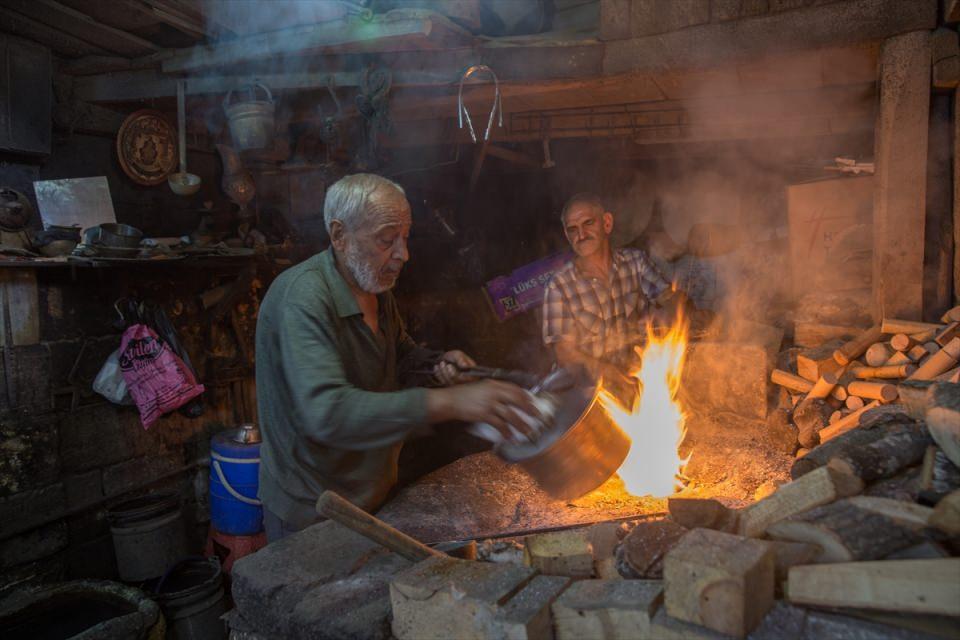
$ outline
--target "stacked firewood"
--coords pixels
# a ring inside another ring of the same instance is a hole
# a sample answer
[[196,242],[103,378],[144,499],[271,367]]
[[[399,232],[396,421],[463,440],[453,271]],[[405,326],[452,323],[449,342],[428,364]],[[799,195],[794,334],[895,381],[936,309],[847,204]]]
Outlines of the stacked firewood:
[[881,405],[912,402],[922,396],[931,381],[960,382],[960,306],[945,313],[940,324],[887,319],[846,343],[825,345],[821,348],[804,351],[797,355],[796,373],[779,369],[772,371],[771,381],[782,387],[790,399],[792,420],[797,429],[801,456],[812,448],[856,427],[866,412]]
[[[857,423],[793,461],[790,481],[768,496],[740,510],[729,509],[716,500],[670,498],[668,520],[636,524],[617,549],[617,568],[625,578],[663,579],[665,611],[679,637],[712,638],[701,627],[738,637],[960,637],[960,383],[928,380],[910,383],[910,403],[865,410]],[[807,635],[787,633],[801,627]]]

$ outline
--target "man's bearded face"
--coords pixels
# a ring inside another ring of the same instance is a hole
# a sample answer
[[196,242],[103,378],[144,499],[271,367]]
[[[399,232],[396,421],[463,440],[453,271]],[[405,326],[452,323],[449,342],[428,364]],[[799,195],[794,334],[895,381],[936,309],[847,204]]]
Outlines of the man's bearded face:
[[586,203],[575,203],[567,213],[564,219],[564,232],[574,252],[581,257],[591,256],[609,244],[609,236],[612,230],[612,216],[596,206]]
[[404,264],[409,258],[407,243],[411,222],[411,215],[409,205],[401,193],[382,189],[371,196],[365,220],[358,229],[344,232],[343,260],[345,266],[361,290],[370,293],[377,294],[387,291],[395,285]]

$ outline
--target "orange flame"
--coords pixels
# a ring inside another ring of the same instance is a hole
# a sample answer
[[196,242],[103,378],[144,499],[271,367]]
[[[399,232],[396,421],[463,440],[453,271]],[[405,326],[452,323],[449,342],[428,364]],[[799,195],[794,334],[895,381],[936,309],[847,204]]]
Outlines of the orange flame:
[[641,496],[646,495],[661,497],[674,493],[677,475],[686,461],[679,457],[678,447],[685,430],[685,415],[676,398],[679,387],[688,341],[688,325],[681,314],[670,329],[664,333],[655,331],[651,325],[647,326],[647,343],[645,348],[634,347],[642,361],[639,371],[630,374],[638,380],[638,393],[633,407],[628,410],[609,392],[601,388],[601,403],[610,416],[632,441],[631,450],[618,472],[630,494]]

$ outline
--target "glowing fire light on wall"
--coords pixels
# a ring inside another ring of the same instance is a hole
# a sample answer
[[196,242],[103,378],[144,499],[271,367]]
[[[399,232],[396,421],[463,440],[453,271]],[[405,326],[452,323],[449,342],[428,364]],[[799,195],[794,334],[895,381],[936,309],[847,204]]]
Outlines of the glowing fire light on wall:
[[679,457],[678,446],[685,431],[683,411],[676,400],[688,341],[687,322],[680,316],[671,329],[662,335],[647,326],[647,344],[645,348],[635,347],[642,360],[641,369],[633,374],[639,381],[637,398],[630,411],[606,390],[601,390],[601,401],[610,416],[631,439],[631,450],[618,472],[630,494],[639,495],[667,496],[675,492],[676,477],[685,461]]

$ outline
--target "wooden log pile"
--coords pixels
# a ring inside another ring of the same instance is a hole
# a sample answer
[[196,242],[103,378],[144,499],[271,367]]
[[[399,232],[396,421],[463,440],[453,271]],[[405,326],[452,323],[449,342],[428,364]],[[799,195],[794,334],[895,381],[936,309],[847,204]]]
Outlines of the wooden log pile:
[[960,382],[960,306],[947,312],[940,323],[925,323],[887,318],[847,342],[827,345],[802,351],[796,355],[796,372],[775,368],[771,374],[771,381],[782,388],[787,401],[785,406],[798,433],[798,442],[802,453],[858,426],[864,413],[879,406],[920,401],[930,385],[938,381]]

